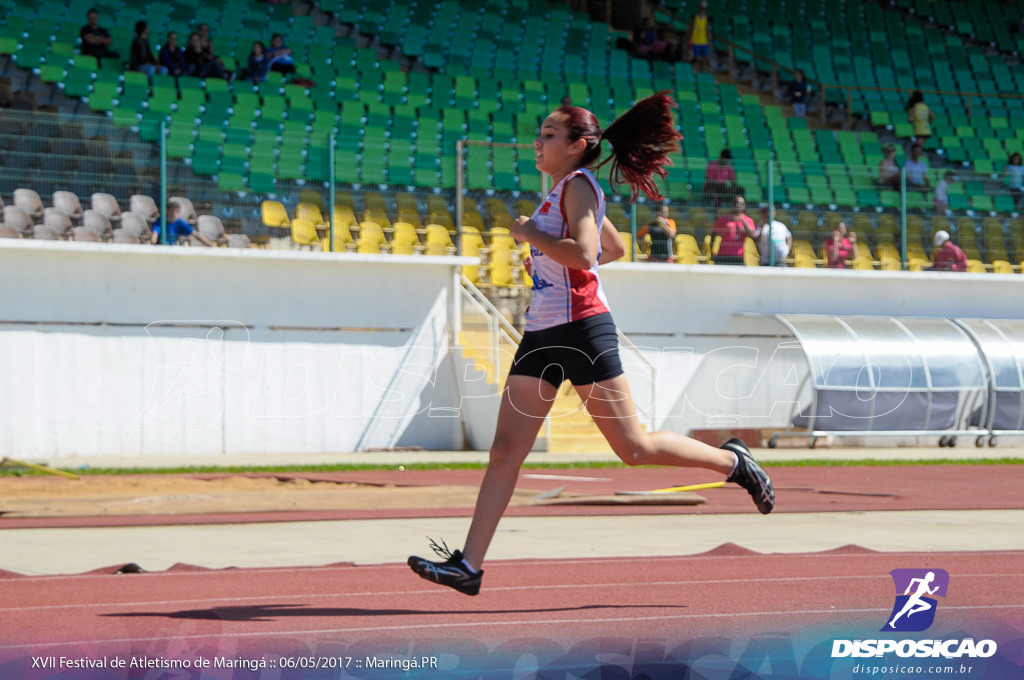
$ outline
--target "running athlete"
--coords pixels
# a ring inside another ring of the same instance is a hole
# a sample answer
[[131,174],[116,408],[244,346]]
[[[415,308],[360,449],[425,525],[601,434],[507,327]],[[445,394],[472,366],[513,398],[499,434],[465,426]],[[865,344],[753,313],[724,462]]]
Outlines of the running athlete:
[[[535,143],[536,168],[552,177],[553,188],[531,217],[518,217],[510,231],[516,239],[530,243],[534,288],[527,314],[525,331],[505,385],[487,469],[477,499],[473,519],[462,551],[433,543],[433,548],[445,561],[437,562],[414,556],[407,563],[421,577],[469,595],[479,594],[484,557],[513,493],[521,467],[564,380],[569,379],[617,456],[627,465],[663,465],[716,470],[749,491],[760,513],[768,514],[774,506],[774,491],[770,480],[741,440],[734,438],[717,448],[668,430],[646,434],[640,423],[619,358],[617,334],[598,275],[598,265],[618,258],[626,251],[617,230],[605,216],[605,195],[590,168],[611,161],[612,182],[629,184],[635,197],[640,189],[655,200],[663,200],[653,181],[654,174],[664,177],[669,153],[677,150],[680,136],[675,129],[667,91],[642,100],[602,132],[593,113],[579,107],[562,106],[546,117]],[[612,145],[612,154],[598,164],[603,139]]]

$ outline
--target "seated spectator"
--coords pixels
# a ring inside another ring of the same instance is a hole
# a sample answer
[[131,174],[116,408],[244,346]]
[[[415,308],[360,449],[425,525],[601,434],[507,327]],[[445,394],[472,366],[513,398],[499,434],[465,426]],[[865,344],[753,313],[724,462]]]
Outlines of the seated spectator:
[[120,59],[119,53],[110,49],[113,40],[109,32],[98,25],[98,11],[94,8],[87,11],[87,24],[81,28],[79,36],[81,40],[80,54],[96,57],[99,63],[104,58]]
[[673,247],[677,229],[675,221],[669,217],[669,206],[663,204],[660,208],[658,214],[652,222],[638,230],[637,236],[638,240],[649,240],[650,247],[647,262],[664,262],[671,263],[673,259]]
[[717,218],[713,228],[713,238],[720,241],[717,252],[713,257],[715,264],[733,264],[740,265],[744,264],[744,246],[746,238],[756,239],[757,233],[753,219],[745,214],[746,202],[742,195],[735,196],[732,212]]
[[660,39],[650,17],[645,17],[642,22],[640,27],[635,30],[632,43],[632,51],[634,56],[649,59],[660,59],[665,55],[667,47],[667,43]]
[[898,190],[900,189],[900,166],[895,162],[896,148],[894,144],[890,143],[884,147],[883,151],[884,155],[879,164],[878,175],[878,184],[880,188]]
[[941,180],[937,183],[933,199],[935,214],[939,216],[946,216],[948,212],[948,195],[950,183],[956,178],[954,172],[946,170]]
[[836,226],[831,241],[826,244],[827,268],[848,268],[847,262],[857,259],[857,237],[856,232],[850,232],[847,237],[847,228],[844,222],[839,222]]
[[1014,195],[1015,201],[1019,202],[1024,191],[1024,163],[1022,163],[1022,154],[1019,152],[1014,152],[1010,157],[1007,165],[1004,169],[1004,182],[1006,186]]
[[[171,203],[168,207],[167,219],[170,220],[166,227],[168,244],[175,244],[189,236],[193,236],[206,246],[213,247],[214,243],[208,238],[193,228],[191,224],[181,217],[181,206],[176,203]],[[158,244],[161,236],[161,225],[159,220],[152,225],[151,244]]]
[[167,74],[167,69],[158,63],[154,55],[148,39],[149,34],[147,22],[143,21],[138,21],[135,26],[135,37],[131,45],[129,69],[146,73],[151,82],[154,73]]
[[166,68],[169,74],[178,77],[186,75],[187,71],[187,65],[183,49],[177,44],[177,32],[171,32],[167,34],[165,43],[161,48],[159,52],[159,63]]
[[928,271],[967,271],[968,261],[965,253],[951,241],[948,233],[943,230],[935,232],[934,239],[933,264]]
[[255,41],[252,45],[250,54],[248,60],[247,77],[255,83],[266,82],[270,64],[265,52],[263,43],[259,41]]
[[756,241],[758,245],[761,266],[774,266],[783,267],[787,266],[786,259],[791,251],[792,243],[792,235],[787,226],[780,221],[770,219],[770,210],[768,206],[764,206],[761,211],[761,220],[755,234]]
[[804,73],[801,69],[794,70],[794,80],[788,85],[787,90],[790,102],[794,108],[795,115],[801,118],[805,117],[808,94],[808,84],[805,78]]
[[928,166],[923,157],[923,147],[919,144],[914,144],[911,150],[911,158],[905,162],[904,168],[906,175],[907,188],[922,191],[927,191],[930,187],[930,183],[927,176]]
[[202,46],[200,35],[196,33],[191,33],[188,44],[185,50],[184,55],[186,66],[186,73],[191,76],[202,78],[212,77],[225,78],[222,62],[218,59],[211,60]]
[[203,23],[199,25],[197,30],[202,51],[205,58],[208,62],[212,62],[218,65],[220,72],[227,73],[223,60],[215,54],[212,39],[210,35],[210,29],[208,24]]
[[735,169],[731,165],[732,155],[730,149],[723,149],[719,158],[708,163],[705,176],[704,191],[705,196],[712,199],[717,208],[724,196],[735,196],[737,192]]
[[270,48],[266,50],[266,55],[269,61],[269,69],[287,75],[295,72],[295,67],[291,49],[284,45],[282,34],[273,34]]

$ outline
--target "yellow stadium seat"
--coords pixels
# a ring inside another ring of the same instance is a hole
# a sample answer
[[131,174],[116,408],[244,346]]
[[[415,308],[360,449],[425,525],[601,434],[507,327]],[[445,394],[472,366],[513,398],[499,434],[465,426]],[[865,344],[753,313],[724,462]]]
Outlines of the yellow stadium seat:
[[798,268],[816,268],[816,258],[805,254],[796,254],[794,257],[794,266]]
[[[336,221],[333,234],[333,252],[355,252],[355,243],[348,224],[340,224]],[[322,250],[325,252],[331,251],[331,239],[328,233],[321,241]]]
[[451,235],[446,227],[438,224],[429,224],[426,228],[426,234],[425,251],[427,255],[455,255],[456,249],[451,239]]
[[360,223],[359,228],[359,234],[356,243],[356,252],[364,254],[377,254],[387,250],[387,240],[381,225],[374,222],[365,221]]
[[319,240],[316,229],[312,222],[305,218],[300,218],[296,217],[290,224],[292,242],[300,246],[307,246],[312,247],[319,244]]
[[697,264],[701,262],[701,256],[699,247],[695,238],[690,234],[677,234],[674,240],[674,253],[676,262],[682,264]]
[[357,225],[358,223],[353,210],[350,206],[343,204],[339,204],[335,206],[333,211],[335,226],[339,226],[352,227]]
[[760,265],[760,255],[753,239],[747,237],[744,242],[743,253],[744,265],[756,267]]
[[520,270],[516,262],[518,258],[518,249],[508,247],[506,243],[500,243],[495,246],[493,242],[487,267],[488,277],[492,286],[507,287],[519,282]]
[[390,243],[392,254],[412,255],[422,253],[423,248],[420,243],[418,235],[414,226],[407,222],[395,222],[393,226],[393,235]]
[[994,273],[1001,274],[1014,274],[1014,269],[1010,262],[1006,260],[998,259],[1000,260],[994,260],[992,264]]
[[467,279],[474,284],[478,284],[481,279],[481,271],[483,263],[481,252],[485,245],[482,237],[477,229],[473,227],[464,226],[461,238],[461,255],[469,257],[474,257],[480,259],[479,263],[468,265],[463,265],[462,272]]
[[311,203],[299,203],[296,207],[296,218],[308,219],[313,224],[316,229],[322,229],[326,228],[327,224],[318,205]]
[[261,213],[263,224],[271,228],[282,229],[288,229],[290,225],[290,221],[286,209],[280,201],[266,200],[261,203]]

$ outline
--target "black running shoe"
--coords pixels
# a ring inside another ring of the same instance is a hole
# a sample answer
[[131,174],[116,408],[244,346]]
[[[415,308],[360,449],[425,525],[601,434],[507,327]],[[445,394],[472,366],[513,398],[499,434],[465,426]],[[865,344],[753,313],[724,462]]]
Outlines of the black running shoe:
[[738,463],[734,472],[725,481],[736,483],[747,490],[761,514],[769,514],[774,507],[775,495],[772,483],[768,475],[754,459],[745,443],[737,438],[733,438],[720,447],[734,453],[738,459]]
[[462,564],[463,556],[460,550],[450,551],[443,540],[440,545],[431,538],[431,548],[440,556],[447,559],[443,562],[436,562],[415,556],[408,557],[407,562],[411,569],[422,578],[454,589],[467,595],[474,596],[479,593],[482,578],[483,570],[473,573]]

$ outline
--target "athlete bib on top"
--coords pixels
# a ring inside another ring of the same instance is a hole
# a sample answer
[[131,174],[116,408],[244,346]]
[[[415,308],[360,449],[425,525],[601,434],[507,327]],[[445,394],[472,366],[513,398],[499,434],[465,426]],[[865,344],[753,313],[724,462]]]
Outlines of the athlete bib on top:
[[[597,272],[601,251],[588,270],[569,268],[551,259],[531,245],[531,256],[533,287],[530,303],[526,313],[526,331],[545,329],[609,311]],[[562,202],[564,188],[567,182],[580,176],[590,183],[598,199],[597,221],[599,238],[605,215],[605,200],[603,191],[593,174],[588,169],[580,169],[568,174],[554,187],[531,217],[540,231],[556,238],[568,238],[568,230]]]

